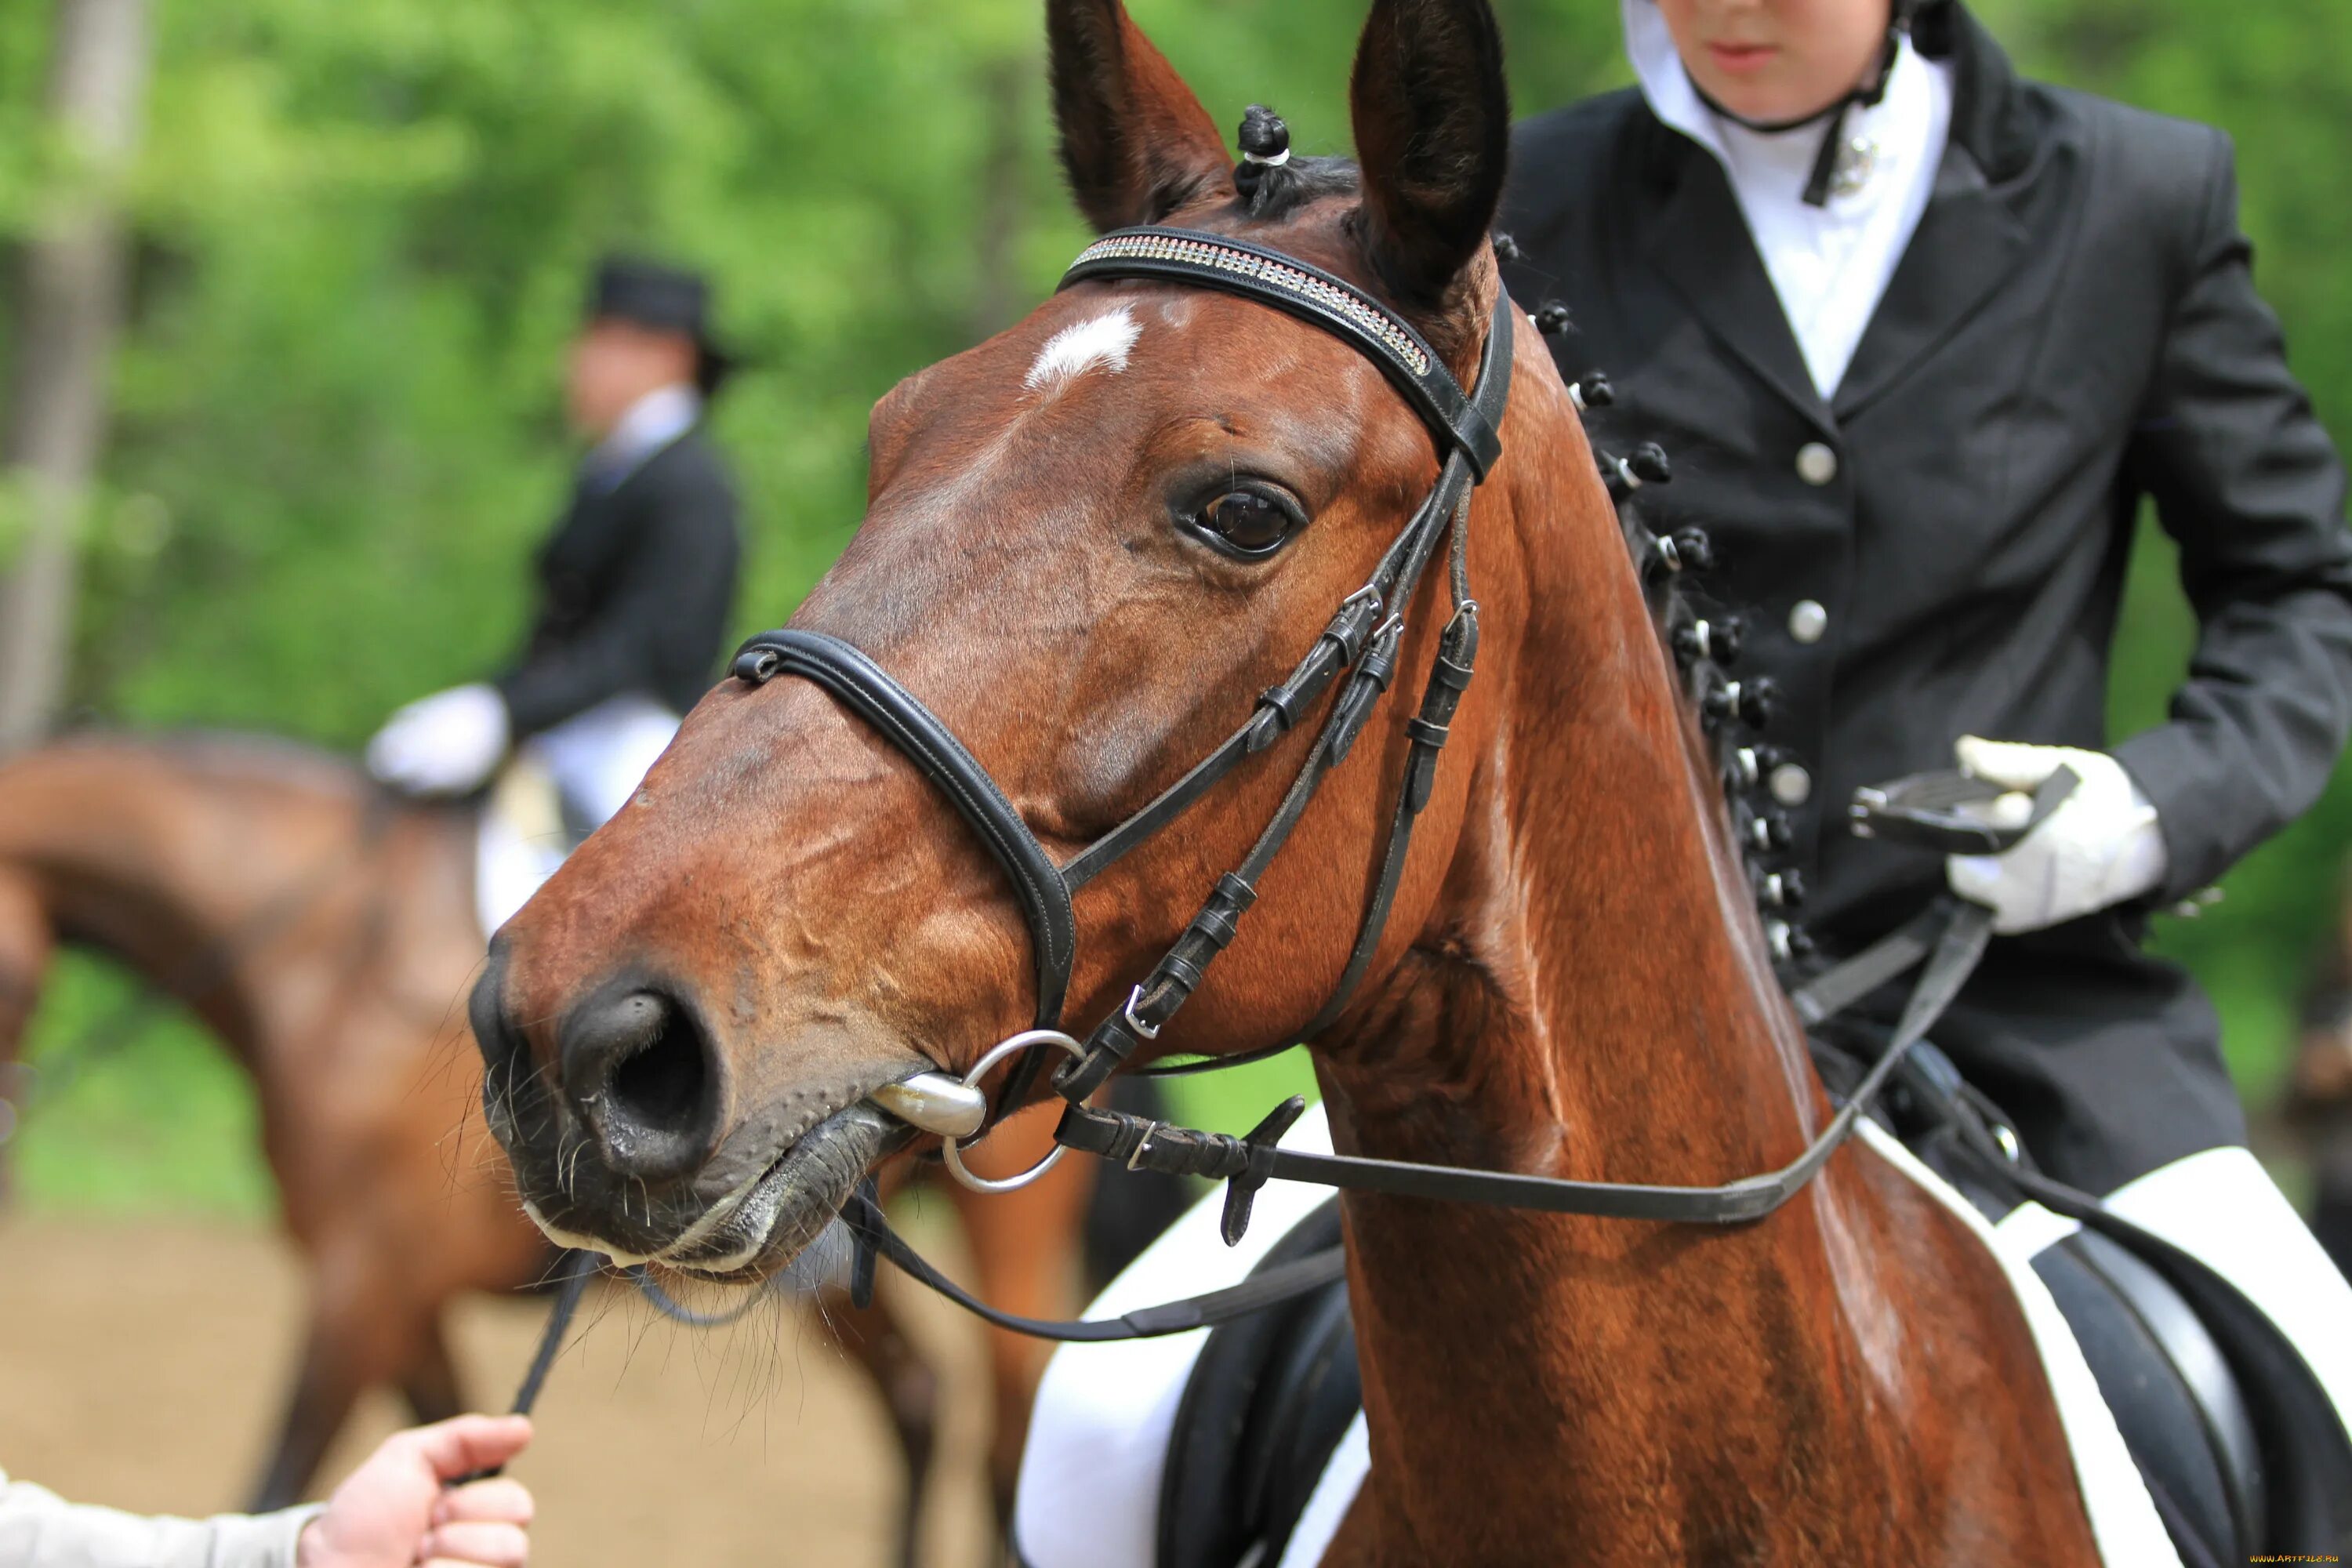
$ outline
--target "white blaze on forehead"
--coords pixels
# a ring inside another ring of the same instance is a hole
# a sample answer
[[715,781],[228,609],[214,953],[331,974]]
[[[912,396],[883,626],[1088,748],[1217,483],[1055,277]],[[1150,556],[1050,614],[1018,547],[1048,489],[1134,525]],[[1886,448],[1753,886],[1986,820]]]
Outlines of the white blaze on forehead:
[[1055,392],[1092,368],[1101,367],[1115,374],[1124,370],[1141,329],[1128,307],[1121,307],[1106,314],[1067,326],[1055,333],[1045,343],[1024,380],[1031,391]]

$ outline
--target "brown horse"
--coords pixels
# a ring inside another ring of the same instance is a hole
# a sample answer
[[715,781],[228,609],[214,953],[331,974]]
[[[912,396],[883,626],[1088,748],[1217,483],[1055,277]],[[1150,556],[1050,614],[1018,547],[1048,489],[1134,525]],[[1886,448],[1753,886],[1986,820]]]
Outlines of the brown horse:
[[[284,742],[191,735],[72,738],[0,763],[0,1064],[15,1056],[51,951],[63,941],[106,952],[185,1003],[231,1050],[257,1086],[266,1154],[278,1181],[284,1223],[309,1261],[311,1315],[300,1366],[256,1498],[264,1508],[295,1500],[360,1394],[379,1384],[398,1387],[421,1421],[455,1414],[466,1404],[444,1331],[444,1306],[462,1290],[510,1292],[540,1279],[552,1259],[547,1242],[521,1217],[506,1165],[479,1131],[481,1076],[459,1004],[484,947],[471,897],[472,814],[394,802],[342,761]],[[1013,1205],[975,1204],[956,1189],[978,1275],[1041,1315],[1066,1309],[1077,1287],[1074,1253],[1091,1173],[1073,1169],[1029,1189]],[[895,1325],[884,1297],[864,1313],[832,1300],[824,1318],[883,1391],[910,1468],[903,1554],[909,1560],[931,1452],[937,1377]],[[991,1468],[999,1499],[1008,1497],[1043,1357],[1034,1342],[993,1333],[990,1344],[996,1411]],[[1051,1124],[1035,1117],[1011,1142],[1042,1150]]]
[[[2098,1555],[2055,1402],[2021,1309],[1988,1247],[1887,1154],[1847,1146],[1793,1203],[1760,1224],[1722,1230],[1559,1217],[1349,1194],[1342,1203],[1371,1467],[1328,1560],[1349,1564],[1711,1562],[2080,1564]],[[1829,1119],[1830,1104],[1774,977],[1717,777],[1561,379],[1527,353],[1468,529],[1485,642],[1375,958],[1353,1002],[1311,1045],[1342,1152],[1624,1183],[1717,1184],[1785,1164]],[[904,381],[875,408],[868,509],[856,537],[793,620],[862,647],[955,731],[1050,851],[1066,857],[1161,791],[1229,731],[1367,574],[1438,473],[1430,431],[1363,355],[1331,333],[1247,299],[1132,279],[1075,285],[992,341]],[[698,1255],[689,1227],[745,1190],[765,1205],[742,1276],[779,1268],[833,1212],[877,1154],[913,1136],[862,1097],[919,1067],[960,1070],[1034,1018],[1028,930],[1005,877],[905,756],[811,682],[726,683],[701,702],[641,794],[500,935],[474,1003],[478,1038],[507,1099],[491,1121],[549,1224],[630,1253]],[[1114,0],[1048,0],[1063,157],[1082,210],[1101,229],[1156,221],[1253,240],[1340,276],[1412,321],[1466,386],[1502,299],[1486,237],[1503,177],[1508,113],[1496,30],[1485,0],[1376,0],[1356,61],[1351,102],[1360,167],[1322,159],[1290,171],[1278,201],[1245,197],[1202,106]],[[1375,877],[1414,710],[1391,700],[1313,803],[1198,996],[1152,1048],[1230,1053],[1294,1038],[1334,990]],[[1078,894],[1074,1016],[1114,1009],[1273,813],[1311,737],[1293,732]],[[1436,571],[1412,609],[1396,687],[1423,689],[1447,616]]]

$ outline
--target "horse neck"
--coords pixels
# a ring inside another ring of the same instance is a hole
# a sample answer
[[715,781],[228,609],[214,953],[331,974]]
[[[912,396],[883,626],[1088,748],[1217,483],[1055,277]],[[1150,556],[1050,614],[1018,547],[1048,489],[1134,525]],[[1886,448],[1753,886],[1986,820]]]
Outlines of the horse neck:
[[268,987],[279,978],[300,980],[300,965],[255,963],[260,949],[286,936],[278,908],[336,863],[349,868],[369,809],[356,781],[338,789],[325,759],[294,759],[320,772],[317,784],[289,782],[284,769],[257,759],[250,768],[191,762],[165,743],[77,740],[23,754],[0,768],[0,874],[33,890],[56,938],[96,949],[127,964],[157,988],[179,995],[257,1072],[266,1067]]
[[[1387,984],[1318,1058],[1343,1152],[1625,1183],[1715,1184],[1778,1166],[1795,1155],[1826,1110],[1765,958],[1744,868],[1729,847],[1720,795],[1580,439],[1556,440],[1568,466],[1525,475],[1482,523],[1521,540],[1516,572],[1524,597],[1490,600],[1489,626],[1513,616],[1521,629],[1508,668],[1480,675],[1504,710],[1475,770],[1445,900]],[[1661,1452],[1750,1410],[1768,1422],[1802,1400],[1807,1348],[1783,1321],[1788,1281],[1820,1264],[1809,1219],[1718,1232],[1352,1196],[1347,1205],[1360,1349],[1381,1488],[1366,1488],[1407,1555],[1424,1548],[1458,1560],[1507,1560],[1513,1542],[1553,1539],[1562,1519],[1642,1517],[1661,1500],[1660,1477],[1714,1473]],[[1743,1353],[1738,1335],[1761,1318],[1780,1332],[1772,1361]]]

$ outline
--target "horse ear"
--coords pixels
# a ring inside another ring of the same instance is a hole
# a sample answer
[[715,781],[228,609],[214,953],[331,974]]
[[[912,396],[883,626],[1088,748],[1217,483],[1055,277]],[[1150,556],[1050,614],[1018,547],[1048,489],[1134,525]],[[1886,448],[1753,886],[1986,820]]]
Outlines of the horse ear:
[[1499,29],[1487,0],[1376,0],[1359,47],[1350,89],[1352,121],[1363,184],[1364,241],[1376,271],[1402,302],[1427,309],[1442,307],[1455,281],[1484,243],[1497,209],[1507,167],[1510,113]]
[[1158,221],[1203,193],[1232,185],[1231,160],[1222,139],[1199,100],[1116,0],[1046,0],[1051,83],[1063,163],[1078,207],[1098,231]]

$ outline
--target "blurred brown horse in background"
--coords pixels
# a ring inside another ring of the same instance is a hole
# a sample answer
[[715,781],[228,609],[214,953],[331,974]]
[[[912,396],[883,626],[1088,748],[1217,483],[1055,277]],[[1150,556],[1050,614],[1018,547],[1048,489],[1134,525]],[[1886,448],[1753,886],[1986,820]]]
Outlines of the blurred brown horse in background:
[[[339,758],[277,740],[192,734],[70,738],[0,763],[0,1065],[16,1057],[51,954],[61,942],[102,952],[184,1005],[224,1042],[252,1079],[284,1223],[308,1262],[311,1314],[299,1370],[254,1501],[265,1509],[299,1499],[359,1395],[377,1384],[398,1388],[420,1421],[454,1415],[467,1404],[449,1350],[444,1307],[464,1290],[514,1292],[542,1278],[554,1254],[519,1210],[509,1172],[480,1126],[481,1069],[459,1004],[485,949],[472,896],[474,813],[394,800]],[[977,1272],[992,1296],[1040,1315],[1068,1310],[1080,1286],[1075,1253],[1091,1177],[1076,1162],[1009,1202],[974,1204],[953,1187]],[[907,1561],[931,1458],[938,1378],[894,1322],[884,1297],[861,1312],[835,1292],[822,1315],[881,1389],[908,1461]],[[990,1350],[996,1411],[991,1457],[995,1493],[1007,1499],[1043,1355],[1034,1342],[992,1333]],[[1050,1122],[1037,1117],[1011,1132],[1001,1160],[1028,1163],[1050,1141]]]

